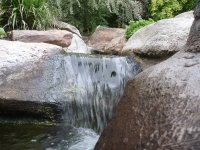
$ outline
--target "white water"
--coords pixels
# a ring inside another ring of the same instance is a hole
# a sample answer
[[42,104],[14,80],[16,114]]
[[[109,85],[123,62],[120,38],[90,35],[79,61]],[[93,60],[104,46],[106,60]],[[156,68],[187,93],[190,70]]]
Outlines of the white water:
[[96,131],[101,132],[107,124],[107,119],[111,118],[113,109],[117,104],[123,94],[125,86],[128,80],[132,79],[139,71],[139,66],[135,63],[133,59],[125,57],[106,57],[90,55],[91,56],[83,56],[69,55],[65,57],[62,65],[65,69],[65,84],[68,85],[64,92],[66,97],[68,98],[68,103],[65,109],[65,114],[64,119],[66,123],[78,127],[83,127],[95,129]]

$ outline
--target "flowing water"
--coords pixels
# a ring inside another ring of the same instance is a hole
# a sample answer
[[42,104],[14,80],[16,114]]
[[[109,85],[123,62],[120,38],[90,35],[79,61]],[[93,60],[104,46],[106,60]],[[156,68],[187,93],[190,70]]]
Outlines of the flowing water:
[[87,150],[92,149],[98,139],[99,135],[98,135],[105,127],[109,118],[111,117],[113,108],[114,108],[123,94],[125,86],[128,80],[132,79],[140,70],[139,65],[131,58],[125,57],[85,55],[76,55],[72,54],[70,55],[66,55],[59,65],[63,68],[57,75],[56,79],[64,78],[64,84],[69,86],[64,91],[65,95],[67,95],[66,105],[64,105],[65,114],[63,116],[64,123],[57,125],[37,125],[23,124],[19,125],[15,124],[6,124],[0,125],[0,150],[33,150],[31,149],[42,150]]

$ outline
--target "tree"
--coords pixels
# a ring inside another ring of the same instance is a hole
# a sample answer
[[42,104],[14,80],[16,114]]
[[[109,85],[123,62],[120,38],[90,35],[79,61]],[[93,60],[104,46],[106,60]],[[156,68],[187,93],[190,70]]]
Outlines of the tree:
[[191,10],[195,7],[196,1],[197,0],[151,0],[151,14],[154,20],[159,20],[161,19],[173,17],[178,14],[183,12]]

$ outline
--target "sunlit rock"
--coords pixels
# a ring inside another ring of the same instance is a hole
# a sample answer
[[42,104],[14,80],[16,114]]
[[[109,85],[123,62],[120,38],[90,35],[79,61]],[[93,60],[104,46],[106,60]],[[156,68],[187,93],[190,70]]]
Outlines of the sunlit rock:
[[178,15],[177,17],[169,19],[164,19],[159,21],[154,24],[149,25],[137,31],[128,41],[123,49],[123,52],[131,52],[137,54],[141,56],[160,57],[170,56],[171,55],[181,50],[186,43],[193,20],[194,20],[193,14],[191,11]]

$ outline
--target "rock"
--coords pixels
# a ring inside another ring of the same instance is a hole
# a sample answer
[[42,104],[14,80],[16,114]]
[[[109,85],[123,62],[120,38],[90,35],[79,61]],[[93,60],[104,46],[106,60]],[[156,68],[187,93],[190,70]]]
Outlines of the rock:
[[[147,69],[130,81],[126,87],[125,92],[115,111],[113,116],[107,127],[103,132],[99,140],[96,145],[95,150],[115,150],[113,149],[134,150],[142,149],[149,150],[180,150],[184,149],[191,150],[195,150],[200,149],[200,119],[199,115],[200,111],[200,91],[199,93],[200,85],[200,52],[199,43],[200,35],[199,37],[200,19],[200,0],[198,0],[197,6],[194,14],[195,18],[186,44],[182,50],[170,58],[163,62]],[[128,139],[125,143],[123,139]]]
[[56,73],[55,70],[57,64],[55,62],[59,63],[59,58],[61,58],[62,49],[61,47],[43,43],[32,43],[14,42],[10,41],[0,40],[0,114],[6,114],[13,115],[20,114],[24,116],[29,116],[36,117],[53,120],[59,118],[61,118],[60,99],[56,99],[54,95],[58,89],[59,91],[58,82],[54,78]]
[[60,21],[55,21],[54,24],[55,27],[61,30],[66,30],[73,33],[77,35],[81,38],[82,37],[78,29],[74,26],[70,24]]
[[190,28],[194,19],[192,12],[189,12],[182,14],[174,18],[161,20],[154,24],[149,25],[137,31],[128,41],[123,49],[123,52],[130,51],[139,55],[142,56],[160,57],[169,56],[181,50],[186,43],[188,35],[189,35]]
[[[193,54],[184,52],[180,52],[169,59],[144,71],[133,80],[129,82],[125,90],[125,94],[117,107],[113,117],[108,126],[103,132],[96,146],[95,150],[108,150],[121,149],[126,150],[135,149],[135,150],[140,148],[149,150],[166,149],[199,149],[200,147],[199,141],[200,135],[200,120],[199,116],[200,104],[200,91],[199,93],[200,85],[200,54]],[[124,143],[124,138],[131,139]]]
[[87,46],[80,36],[76,34],[74,34],[68,31],[60,30],[51,30],[45,31],[27,30],[14,30],[9,33],[9,36],[12,41],[19,41],[29,43],[47,43],[56,45],[60,46],[64,48],[66,52],[77,53],[90,53],[90,52],[87,47]]
[[81,53],[90,54],[91,52],[91,51],[87,46],[85,42],[77,35],[74,34],[71,45],[67,48],[65,48],[63,49],[67,52],[76,53]]
[[92,35],[89,41],[89,46],[96,50],[101,50],[105,52],[106,53],[120,53],[122,49],[124,46],[126,40],[125,37],[125,30],[120,28],[110,28],[99,26],[96,30]]
[[27,30],[14,30],[9,33],[9,38],[13,41],[19,41],[29,43],[47,43],[57,45],[62,47],[66,47],[70,46],[71,42],[72,42],[73,34],[71,32],[62,30],[51,30],[45,31]]
[[194,14],[193,16],[194,11],[187,11],[189,12],[185,12],[180,14],[175,17],[176,18],[183,18],[194,19]]

